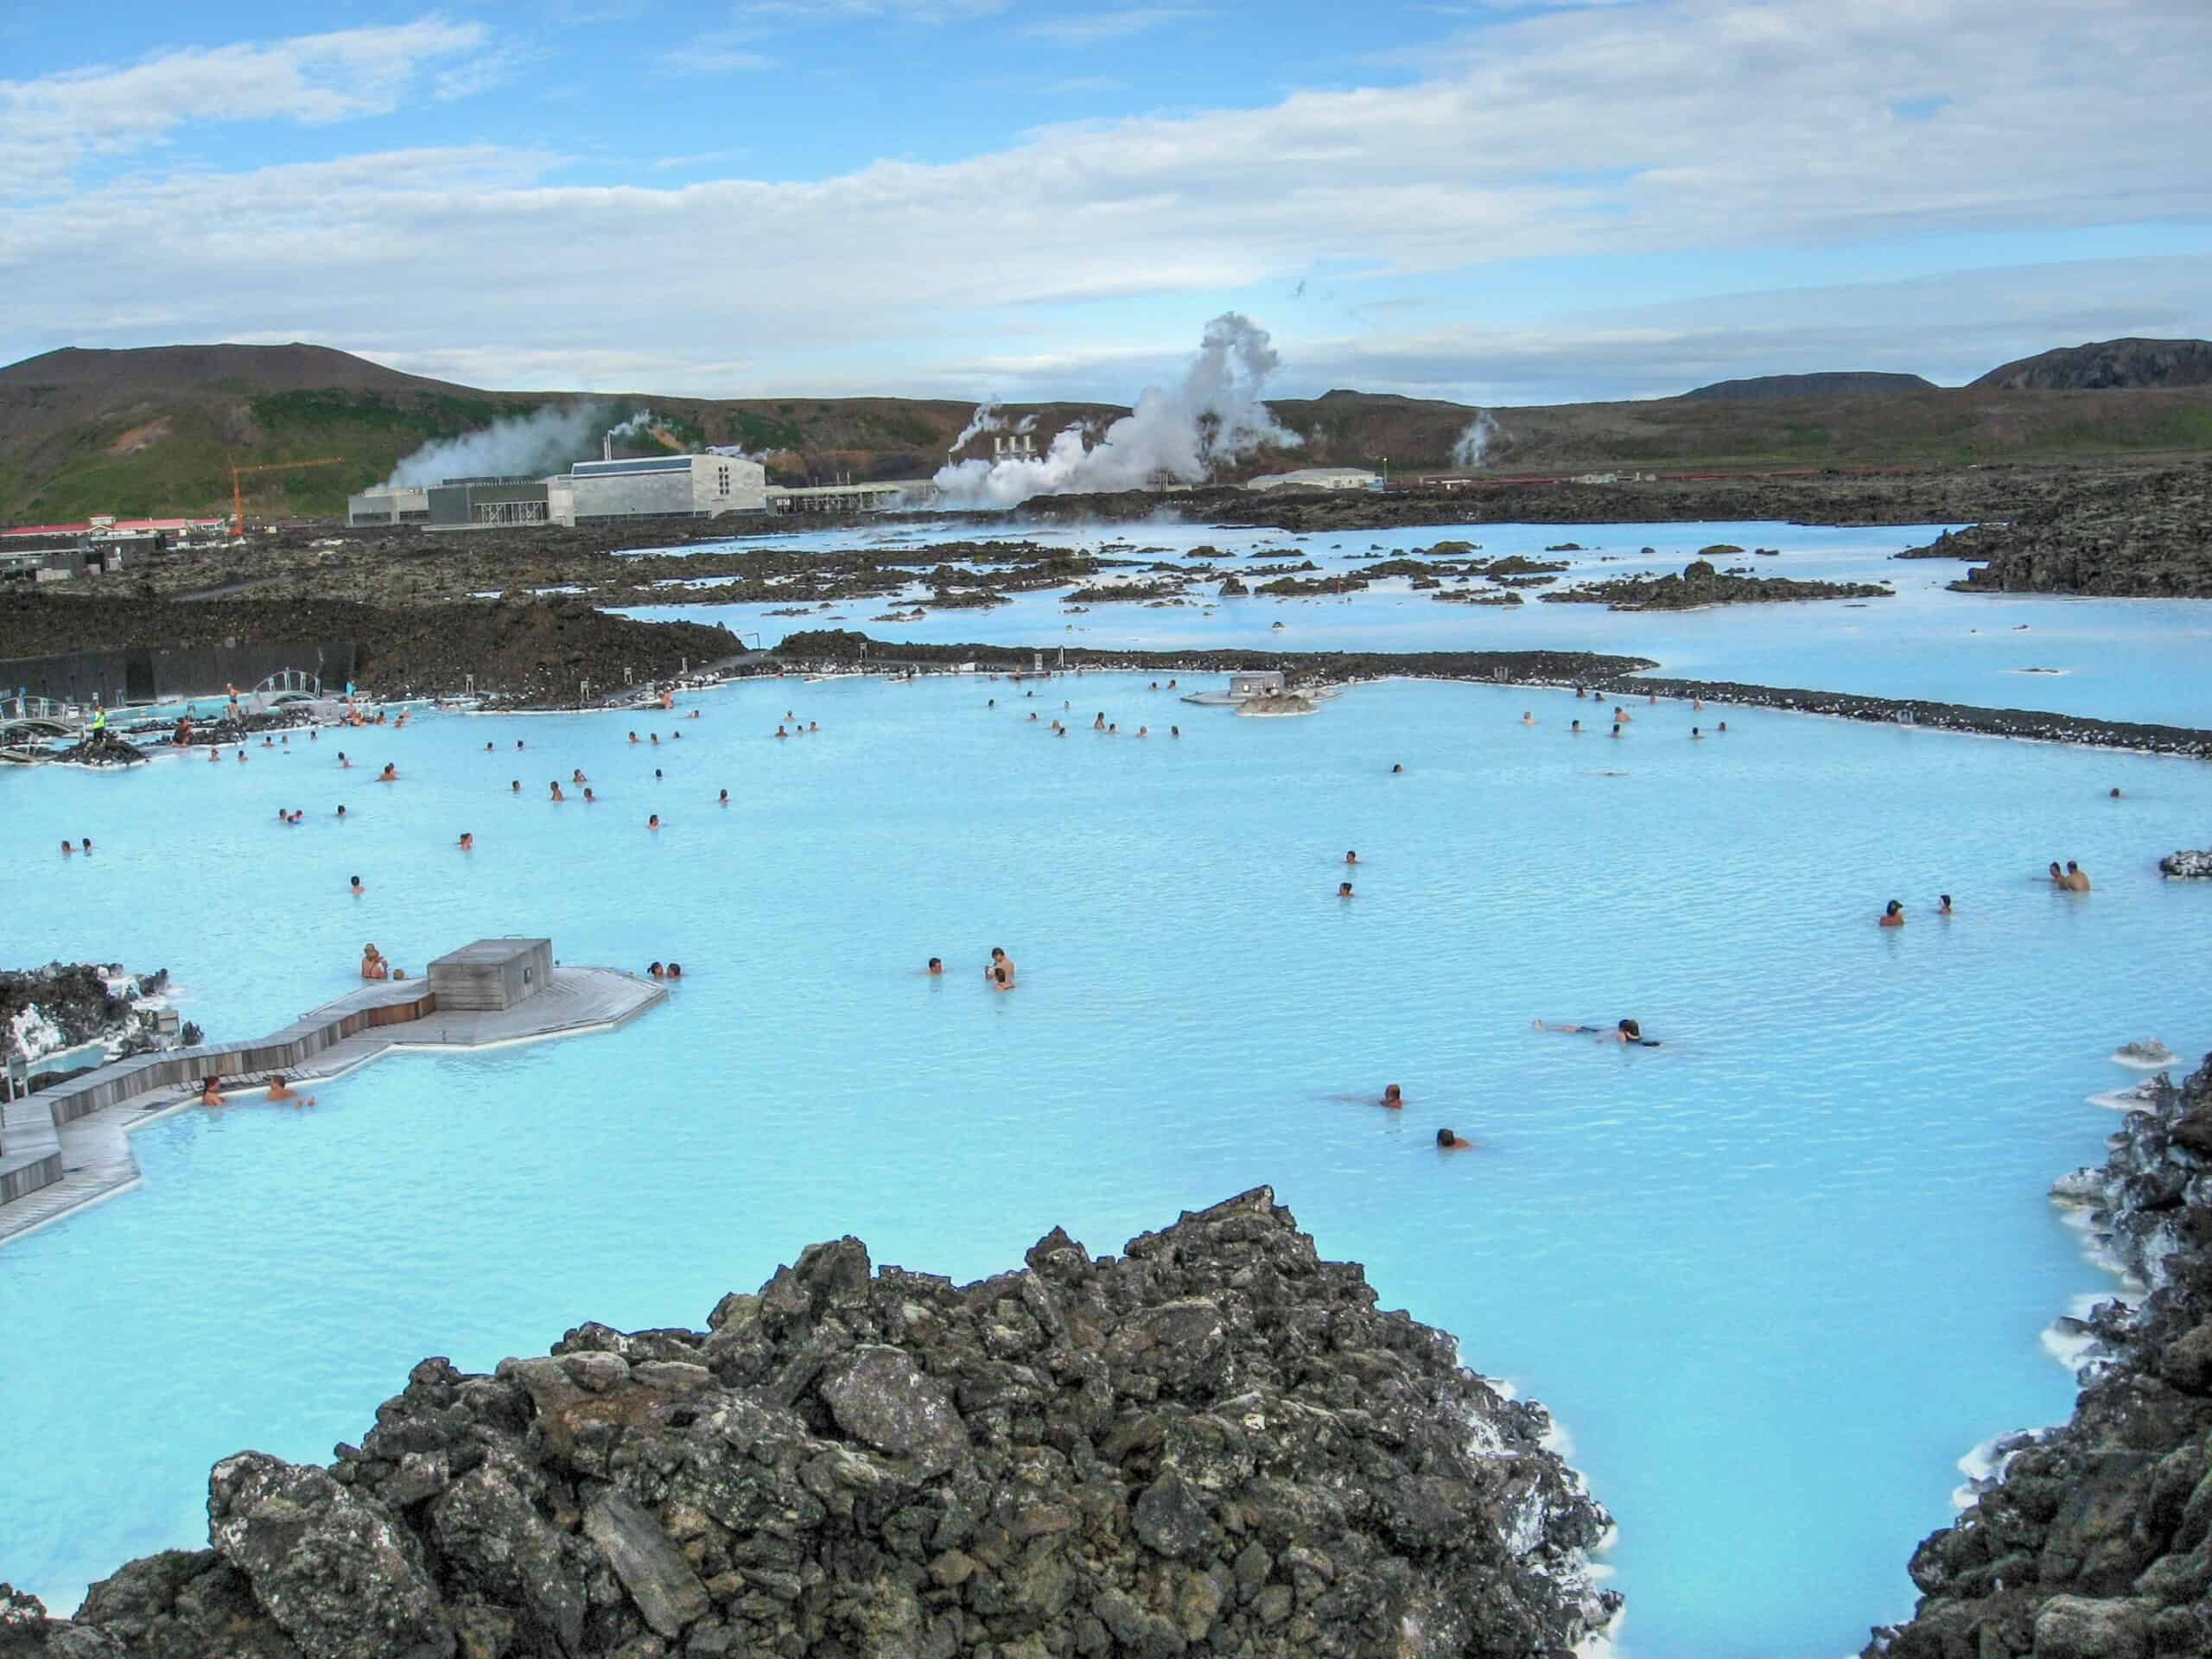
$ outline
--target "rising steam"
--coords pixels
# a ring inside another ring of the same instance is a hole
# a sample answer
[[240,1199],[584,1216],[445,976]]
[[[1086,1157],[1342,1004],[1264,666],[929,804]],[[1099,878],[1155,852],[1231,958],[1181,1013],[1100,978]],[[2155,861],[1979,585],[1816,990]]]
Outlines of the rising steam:
[[[1261,446],[1296,447],[1300,436],[1278,424],[1259,395],[1280,361],[1266,331],[1238,313],[1225,313],[1207,324],[1199,350],[1177,388],[1145,388],[1129,415],[1115,421],[1095,443],[1081,423],[1063,429],[1041,455],[989,461],[979,459],[944,466],[934,480],[952,505],[1009,506],[1043,493],[1103,492],[1141,487],[1162,476],[1189,484],[1204,482],[1216,466],[1239,459]],[[1001,424],[995,404],[979,407],[959,442]]]
[[[493,476],[542,476],[561,470],[573,461],[594,455],[608,410],[603,404],[587,402],[543,406],[454,438],[432,441],[398,461],[384,487],[431,486],[449,478]],[[651,422],[651,411],[642,411],[613,429],[619,436],[634,433]]]
[[1482,466],[1491,446],[1499,435],[1498,427],[1488,410],[1479,410],[1455,442],[1452,457],[1453,466],[1465,470],[1475,470]]

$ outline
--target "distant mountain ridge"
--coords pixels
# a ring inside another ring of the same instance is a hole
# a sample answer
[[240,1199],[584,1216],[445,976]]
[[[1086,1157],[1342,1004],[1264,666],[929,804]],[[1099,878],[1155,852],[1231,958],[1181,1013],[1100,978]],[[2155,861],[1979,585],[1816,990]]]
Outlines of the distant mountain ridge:
[[1971,383],[1974,387],[2019,391],[2098,390],[2212,386],[2212,341],[2195,339],[2160,340],[2130,338],[2055,349],[2004,365]]
[[[787,484],[926,477],[943,465],[975,412],[968,400],[881,397],[708,399],[636,394],[487,391],[407,373],[328,347],[299,343],[53,351],[0,369],[0,524],[220,510],[230,505],[230,466],[338,456],[337,463],[245,478],[250,515],[329,515],[421,446],[548,406],[594,402],[613,421],[650,407],[655,419],[627,454],[734,443],[765,459],[772,481]],[[1934,387],[1916,376],[1848,372],[1751,378],[1666,399],[1495,409],[1485,471],[1529,477],[1605,470],[1754,471],[1984,463],[2212,450],[2212,375],[2184,381],[2196,342],[2109,342],[2112,347],[2155,346],[2152,353],[2120,353],[2114,372],[2164,373],[2169,382],[2132,388],[2100,378],[2094,391]],[[1315,399],[1269,398],[1275,419],[1300,437],[1295,450],[1257,452],[1224,480],[1295,466],[1388,467],[1393,474],[1453,471],[1453,449],[1480,411],[1447,400],[1335,389]],[[1125,407],[1058,401],[1004,407],[1001,420],[1028,423],[1042,446],[1071,424],[1100,429]],[[990,454],[988,434],[959,447],[961,459]]]
[[1688,400],[1747,401],[1888,395],[1937,390],[1935,384],[1916,374],[1877,372],[1819,372],[1805,373],[1772,375],[1723,380],[1694,389],[1681,396]]

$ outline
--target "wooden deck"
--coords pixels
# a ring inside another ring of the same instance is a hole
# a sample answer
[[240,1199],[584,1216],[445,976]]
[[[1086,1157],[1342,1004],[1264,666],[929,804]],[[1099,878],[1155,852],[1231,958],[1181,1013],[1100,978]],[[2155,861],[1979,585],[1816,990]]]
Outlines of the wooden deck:
[[141,1173],[128,1141],[130,1129],[197,1102],[199,1080],[212,1075],[224,1079],[225,1093],[251,1093],[279,1071],[294,1085],[311,1089],[392,1052],[467,1050],[609,1029],[665,998],[664,985],[610,969],[556,966],[542,991],[502,1011],[439,1009],[425,980],[370,984],[302,1015],[291,1026],[254,1042],[204,1045],[133,1058],[4,1106],[6,1155],[0,1159],[0,1244],[136,1185]]

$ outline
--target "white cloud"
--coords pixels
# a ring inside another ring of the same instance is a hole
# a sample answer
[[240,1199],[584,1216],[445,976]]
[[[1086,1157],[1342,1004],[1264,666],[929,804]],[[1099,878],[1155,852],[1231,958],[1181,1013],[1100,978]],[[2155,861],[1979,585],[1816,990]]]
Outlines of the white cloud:
[[[1160,343],[1178,352],[1193,323],[1252,288],[1318,271],[1417,277],[1421,292],[1464,291],[1486,264],[1560,253],[1618,258],[1627,299],[1643,251],[1796,248],[1817,285],[1823,245],[1888,237],[2212,219],[2211,100],[2198,67],[2212,59],[2212,7],[2160,0],[2084,8],[2055,0],[1934,0],[1878,8],[1814,0],[1677,0],[1512,15],[1429,58],[1431,78],[1407,86],[1298,93],[1265,107],[1050,127],[1007,149],[940,165],[886,161],[817,181],[715,180],[658,188],[566,185],[556,157],[489,149],[429,150],[240,173],[133,175],[58,201],[0,212],[0,356],[66,343],[129,343],[108,320],[158,296],[176,338],[219,338],[283,317],[284,333],[412,354],[480,349],[490,384],[575,385],[594,351],[639,365],[690,365],[647,389],[716,391],[704,364],[747,363],[787,388],[944,385],[935,365],[976,359],[992,340],[1072,338],[1090,302],[1150,296],[1182,311]],[[1670,390],[1737,369],[1716,321],[1748,340],[1758,328],[1713,305],[1696,319],[1573,321],[1508,336],[1471,328],[1283,343],[1287,376],[1306,383],[1309,358],[1414,385],[1534,387],[1588,373],[1590,387]],[[2044,317],[2129,312],[2130,275],[2099,269]],[[1881,321],[1901,338],[1938,315],[1979,326],[1938,289],[1897,297]],[[1769,353],[1793,329],[1808,348],[1775,367],[1889,365],[1808,359],[1825,319],[1807,310],[1777,318]],[[955,6],[883,3],[903,17],[944,18]],[[1948,97],[1919,119],[1893,113],[1900,101]],[[1405,330],[1403,314],[1371,310],[1375,327]]]
[[120,156],[163,143],[189,123],[266,119],[317,124],[391,111],[428,68],[436,66],[454,95],[466,92],[467,65],[449,61],[483,45],[487,33],[481,26],[429,19],[400,26],[347,30],[277,41],[163,51],[126,67],[96,67],[30,80],[0,80],[0,173],[6,192],[22,199],[57,187],[90,157]]
[[1023,24],[1019,31],[1024,37],[1063,46],[1090,46],[1127,38],[1199,15],[1188,8],[1142,6],[1042,17]]

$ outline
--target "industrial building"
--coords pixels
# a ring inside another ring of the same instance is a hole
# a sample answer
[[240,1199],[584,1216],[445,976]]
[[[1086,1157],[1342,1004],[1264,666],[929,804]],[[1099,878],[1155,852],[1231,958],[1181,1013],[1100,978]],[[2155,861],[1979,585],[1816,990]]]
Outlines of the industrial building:
[[1243,486],[1249,490],[1262,491],[1284,487],[1333,490],[1373,490],[1381,488],[1381,476],[1372,470],[1353,467],[1311,467],[1281,474],[1263,475],[1250,479]]
[[671,517],[715,517],[729,513],[758,513],[768,511],[765,467],[736,453],[710,452],[707,454],[578,462],[565,474],[547,480],[552,523],[582,524],[633,518]]
[[347,523],[352,527],[398,524],[426,524],[429,518],[429,491],[423,487],[381,487],[348,496]]

